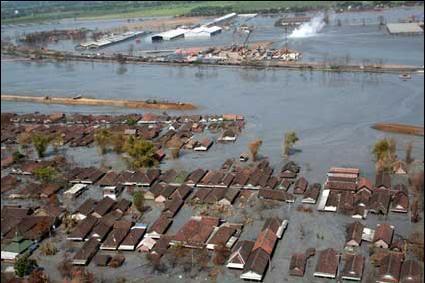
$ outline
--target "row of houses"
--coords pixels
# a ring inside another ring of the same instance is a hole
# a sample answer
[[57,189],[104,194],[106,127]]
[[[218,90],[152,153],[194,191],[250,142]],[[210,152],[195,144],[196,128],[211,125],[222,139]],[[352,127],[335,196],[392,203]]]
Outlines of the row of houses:
[[288,224],[288,220],[283,220],[277,217],[273,217],[266,220],[260,233],[255,241],[243,240],[245,241],[239,241],[234,247],[226,265],[229,268],[238,269],[242,269],[242,272],[240,276],[240,279],[261,281],[269,265],[278,240],[282,238],[283,234],[286,229]]

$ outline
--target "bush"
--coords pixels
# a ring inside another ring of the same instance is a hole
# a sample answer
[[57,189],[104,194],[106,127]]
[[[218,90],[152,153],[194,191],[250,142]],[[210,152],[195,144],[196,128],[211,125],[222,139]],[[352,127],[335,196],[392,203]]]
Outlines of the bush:
[[14,265],[15,272],[17,276],[22,277],[29,274],[37,265],[35,260],[31,259],[29,259],[29,255],[28,254],[24,254],[26,255],[23,255],[17,259]]
[[58,174],[58,173],[55,168],[54,168],[50,166],[46,166],[48,167],[43,167],[34,169],[33,173],[39,181],[40,180],[46,182],[52,181]]
[[18,151],[13,152],[12,157],[13,157],[13,161],[16,162],[24,158],[25,157],[21,152],[17,150]]
[[40,249],[41,253],[45,256],[49,256],[54,255],[57,253],[57,249],[50,240],[40,245]]
[[133,203],[137,210],[141,213],[145,212],[144,211],[144,201],[145,201],[143,192],[138,191],[133,194]]
[[50,137],[44,134],[42,134],[38,133],[38,134],[33,135],[31,140],[33,145],[35,148],[39,157],[40,158],[44,157],[44,154],[50,142]]

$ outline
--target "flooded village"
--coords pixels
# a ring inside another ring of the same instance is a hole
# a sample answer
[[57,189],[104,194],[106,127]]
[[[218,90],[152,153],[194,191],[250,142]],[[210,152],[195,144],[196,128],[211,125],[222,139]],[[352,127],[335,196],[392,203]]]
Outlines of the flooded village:
[[[234,1],[246,8],[212,6],[208,1],[181,1],[175,5],[196,5],[187,13],[164,16],[164,10],[173,8],[161,3],[159,14],[135,16],[138,4],[144,9],[155,9],[135,1],[133,14],[108,18],[61,17],[26,23],[27,11],[38,7],[22,8],[18,2],[2,3],[1,77],[1,282],[400,282],[424,283],[424,67],[423,3],[414,1],[341,1],[319,7],[289,6],[271,1],[269,10],[241,1]],[[110,5],[118,9],[112,1],[88,2],[84,5]],[[52,0],[52,10],[73,9],[73,5],[56,7]]]

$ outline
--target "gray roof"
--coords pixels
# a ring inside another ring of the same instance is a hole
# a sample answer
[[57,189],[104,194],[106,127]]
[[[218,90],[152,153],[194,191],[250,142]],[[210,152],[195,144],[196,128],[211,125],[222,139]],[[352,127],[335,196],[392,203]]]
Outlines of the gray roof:
[[419,23],[388,23],[387,26],[388,31],[392,34],[405,33],[423,33],[423,29],[419,26]]

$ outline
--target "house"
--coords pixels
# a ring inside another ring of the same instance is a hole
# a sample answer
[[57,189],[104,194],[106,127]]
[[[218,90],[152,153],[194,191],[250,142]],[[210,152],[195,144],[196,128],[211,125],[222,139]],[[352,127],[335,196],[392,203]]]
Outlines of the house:
[[355,195],[352,193],[347,191],[343,191],[340,195],[340,200],[338,206],[339,211],[344,214],[349,215],[351,215],[354,209],[354,205]]
[[394,226],[389,225],[389,224],[384,223],[382,224],[377,224],[377,228],[374,235],[373,242],[374,246],[388,249],[391,244],[394,232]]
[[398,160],[394,162],[393,166],[393,170],[394,174],[402,175],[406,175],[408,172],[408,166],[405,161],[400,160]]
[[263,199],[273,200],[280,201],[286,201],[285,192],[286,191],[280,190],[261,189],[260,189],[258,194],[258,198]]
[[376,214],[384,214],[384,215],[388,213],[389,206],[391,198],[391,194],[389,190],[381,189],[377,190],[375,190],[369,202],[369,207],[370,211]]
[[297,179],[294,185],[294,194],[304,194],[308,186],[308,181],[303,177],[301,177]]
[[247,183],[249,178],[250,178],[250,172],[247,170],[242,170],[244,171],[237,172],[230,186],[230,188],[240,189],[244,188]]
[[304,253],[296,253],[298,254],[293,254],[291,257],[289,269],[289,274],[292,276],[298,276],[303,277],[305,272],[306,261],[306,257]]
[[405,213],[407,213],[409,208],[409,197],[403,192],[397,192],[392,199],[391,208],[390,210],[394,212]]
[[397,240],[393,239],[393,240],[390,247],[391,251],[400,252],[404,252],[404,251],[406,247],[406,241],[402,238],[398,238]]
[[144,198],[147,200],[153,200],[159,196],[162,191],[167,185],[165,184],[156,183],[152,186],[151,186],[149,190],[144,192]]
[[369,205],[370,200],[372,196],[372,192],[366,189],[360,189],[354,196],[354,204],[357,206],[368,207]]
[[368,191],[371,195],[373,191],[373,186],[372,181],[371,181],[367,178],[363,177],[359,177],[358,180],[357,187],[357,191],[358,193],[364,191]]
[[159,193],[155,198],[155,202],[163,203],[164,202],[169,199],[172,194],[173,194],[176,189],[176,187],[175,186],[167,185],[166,186],[162,188],[162,189]]
[[346,235],[346,242],[345,246],[348,247],[356,247],[361,245],[362,237],[363,233],[364,225],[357,221],[349,225],[348,224]]
[[208,172],[202,169],[199,168],[190,173],[186,180],[185,179],[185,184],[192,187],[196,186],[196,185],[204,176],[204,175]]
[[75,184],[68,190],[64,192],[64,197],[69,198],[75,198],[82,194],[85,189],[87,189],[87,185],[85,184]]
[[143,224],[139,223],[141,224],[136,224],[132,227],[131,227],[130,231],[124,239],[118,248],[118,250],[122,250],[133,251],[138,245],[142,239],[147,227],[147,225]]
[[173,220],[172,219],[165,216],[166,215],[161,215],[149,228],[147,231],[146,236],[154,239],[158,239],[167,231],[171,224]]
[[187,178],[189,174],[188,172],[184,171],[180,171],[175,177],[174,179],[169,182],[169,185],[174,186],[178,186],[182,185]]
[[108,197],[105,197],[97,203],[93,210],[92,215],[98,218],[100,218],[109,212],[115,204],[115,201],[112,199]]
[[291,161],[290,161],[283,166],[279,175],[280,178],[295,179],[300,169],[300,168],[295,162]]
[[105,239],[107,235],[111,230],[113,226],[113,225],[112,221],[108,221],[105,219],[101,218],[94,227],[90,235],[90,238],[94,238],[101,242]]
[[325,186],[328,189],[333,190],[346,191],[355,192],[357,188],[357,186],[356,182],[350,182],[332,181],[326,181]]
[[356,206],[355,206],[353,211],[351,217],[355,219],[366,219],[368,212],[368,210],[363,206],[358,205]]
[[241,279],[261,281],[265,273],[270,260],[270,255],[262,249],[258,248],[250,253],[248,259],[245,264],[244,267],[242,274],[240,276]]
[[378,189],[391,189],[391,177],[389,173],[387,172],[378,172],[376,176],[375,184],[375,188]]
[[255,242],[246,240],[241,240],[236,243],[236,244],[233,249],[231,255],[230,255],[226,265],[228,268],[243,269],[253,247]]
[[228,188],[232,182],[234,178],[234,174],[232,173],[226,173],[221,179],[214,187],[219,188]]
[[110,255],[96,254],[93,259],[95,263],[96,266],[100,266],[103,267],[107,266],[110,260],[111,260],[111,256]]
[[421,272],[421,268],[419,264],[416,260],[410,260],[412,259],[408,260],[405,260],[402,265],[401,269],[400,278],[400,283],[419,283],[421,282],[421,278],[423,278]]
[[271,176],[268,180],[264,187],[264,188],[269,189],[275,189],[279,182],[278,178],[275,176]]
[[214,217],[210,217],[204,216],[197,217],[195,216],[185,223],[177,232],[172,240],[172,244],[181,243],[186,247],[195,248],[202,248],[216,227],[217,227],[219,223],[219,219]]
[[255,243],[252,251],[256,251],[255,250],[260,248],[270,255],[271,256],[275,247],[277,240],[277,236],[271,229],[267,228],[266,229],[261,231]]
[[221,135],[218,140],[221,142],[235,142],[237,138],[236,132],[230,129],[228,129],[224,131],[223,132]]
[[262,231],[269,229],[275,234],[278,239],[282,238],[283,234],[286,229],[288,224],[288,220],[283,220],[277,217],[270,217],[272,218],[267,218],[262,228]]
[[180,197],[175,197],[172,199],[168,200],[165,202],[165,206],[162,212],[162,214],[166,215],[166,216],[171,218],[175,216],[182,206],[183,206],[184,202]]
[[217,246],[220,247],[225,247],[232,248],[228,246],[228,243],[234,243],[234,240],[232,239],[236,232],[236,229],[232,227],[224,226],[216,227],[216,228],[211,237],[208,239],[207,244],[207,249],[214,250]]
[[97,223],[98,219],[95,217],[90,215],[86,217],[86,218],[79,222],[72,232],[67,236],[67,240],[78,241],[82,241],[86,238]]
[[123,220],[120,221],[116,221],[114,224],[112,231],[110,232],[105,240],[100,247],[100,249],[105,250],[117,250],[121,243],[125,238],[129,232],[130,229],[133,223]]
[[116,202],[115,207],[114,205],[113,210],[119,212],[119,213],[124,214],[128,209],[131,205],[131,201],[128,200],[123,198],[123,199],[119,200],[121,201]]
[[191,201],[197,203],[204,203],[209,194],[213,191],[213,189],[207,188],[200,188],[196,190],[196,191],[191,198]]
[[7,245],[2,248],[1,253],[1,260],[12,261],[14,261],[17,257],[25,252],[34,248],[34,243],[33,241],[24,239],[18,231],[13,238],[10,244]]
[[83,244],[83,245],[80,249],[75,255],[72,260],[72,264],[77,265],[88,265],[90,261],[96,253],[98,249],[99,245],[99,243],[95,238],[91,238]]
[[62,186],[58,184],[55,184],[52,183],[44,185],[41,189],[40,196],[42,198],[48,198],[53,195],[57,193],[58,191],[62,189]]
[[180,186],[171,194],[170,198],[172,199],[176,197],[178,197],[183,200],[184,200],[189,196],[192,191],[192,188],[184,184]]
[[320,277],[331,278],[333,279],[336,278],[339,262],[339,256],[335,250],[331,248],[327,248],[329,249],[324,250],[319,253],[319,259],[318,259],[314,274],[312,274],[316,277]]
[[141,242],[137,245],[137,250],[140,252],[150,252],[155,245],[157,241],[152,238],[148,237],[144,237]]
[[361,281],[362,279],[363,272],[365,260],[363,256],[362,255],[350,254],[345,254],[344,257],[344,265],[343,269],[341,273],[341,278],[345,280]]
[[212,146],[213,142],[213,141],[207,138],[206,138],[202,140],[194,147],[195,152],[196,151],[206,151]]
[[97,184],[100,186],[113,186],[117,185],[118,182],[120,177],[120,173],[119,175],[118,173],[113,171],[109,171],[99,180]]
[[[323,210],[326,211],[336,212],[339,204],[339,195],[336,191],[330,190],[326,190],[330,193],[329,194],[327,198],[326,203]],[[324,192],[325,193],[326,189]]]
[[292,185],[292,181],[288,180],[290,179],[285,178],[281,180],[281,182],[277,185],[277,189],[282,189],[288,191],[291,185]]
[[304,194],[304,196],[301,202],[304,203],[315,204],[320,194],[321,186],[321,184],[317,183],[312,184],[314,185],[310,185],[310,186]]
[[401,254],[395,253],[389,253],[388,255],[384,257],[381,261],[376,280],[377,283],[399,282],[402,263],[403,256]]
[[124,189],[122,185],[117,185],[119,186],[106,186],[102,188],[103,196],[105,198],[107,197],[113,200],[116,200],[123,190]]
[[176,170],[172,169],[169,169],[159,176],[157,180],[159,184],[169,184],[175,179],[178,174]]

